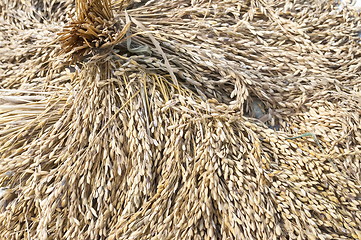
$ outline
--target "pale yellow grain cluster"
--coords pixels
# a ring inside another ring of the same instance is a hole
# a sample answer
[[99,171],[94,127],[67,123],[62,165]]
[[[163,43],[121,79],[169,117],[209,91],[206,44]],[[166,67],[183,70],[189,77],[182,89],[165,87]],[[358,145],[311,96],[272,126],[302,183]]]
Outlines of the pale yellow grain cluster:
[[[63,0],[0,0],[0,239],[145,239],[168,239],[313,240],[361,239],[361,13],[348,8],[338,8],[333,1],[195,0],[159,1]],[[307,133],[313,133],[316,138],[308,137],[289,139]]]

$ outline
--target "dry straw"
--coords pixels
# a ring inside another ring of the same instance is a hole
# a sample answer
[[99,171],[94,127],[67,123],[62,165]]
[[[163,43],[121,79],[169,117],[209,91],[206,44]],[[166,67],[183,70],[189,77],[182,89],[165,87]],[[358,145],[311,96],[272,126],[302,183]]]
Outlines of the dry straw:
[[[0,0],[0,239],[275,239],[361,239],[361,53],[359,33],[361,29],[360,13],[346,7],[339,9],[330,1],[265,1],[261,0],[239,1],[230,0],[208,1],[197,0],[121,1],[100,0],[54,1]],[[292,138],[303,134],[316,137]]]

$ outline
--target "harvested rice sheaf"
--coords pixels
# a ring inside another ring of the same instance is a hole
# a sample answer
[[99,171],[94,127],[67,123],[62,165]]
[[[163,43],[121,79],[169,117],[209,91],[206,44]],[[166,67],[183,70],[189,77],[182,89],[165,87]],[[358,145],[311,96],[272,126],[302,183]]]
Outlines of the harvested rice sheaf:
[[359,33],[361,29],[360,13],[347,7],[339,8],[331,1],[265,1],[261,0],[239,1],[230,0],[208,1],[159,1],[85,0],[70,1],[54,0],[14,1],[0,0],[0,239],[248,239],[361,239],[361,53]]

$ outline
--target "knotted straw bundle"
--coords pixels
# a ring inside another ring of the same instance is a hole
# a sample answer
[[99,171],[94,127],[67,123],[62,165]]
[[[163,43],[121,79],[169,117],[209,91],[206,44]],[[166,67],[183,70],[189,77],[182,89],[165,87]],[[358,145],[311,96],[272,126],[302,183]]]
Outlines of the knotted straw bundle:
[[[261,0],[177,1],[143,1],[77,0],[75,4],[69,0],[0,0],[0,78],[0,239],[337,239],[361,239],[361,82],[360,13],[347,8],[338,9],[329,1],[265,1]],[[314,137],[289,139],[302,134]]]

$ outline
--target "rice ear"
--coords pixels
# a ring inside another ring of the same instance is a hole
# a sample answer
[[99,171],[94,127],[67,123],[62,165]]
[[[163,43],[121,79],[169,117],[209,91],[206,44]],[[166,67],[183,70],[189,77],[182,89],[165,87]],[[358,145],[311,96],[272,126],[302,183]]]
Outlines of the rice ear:
[[[173,239],[269,239],[273,240],[300,239],[361,239],[361,117],[360,39],[358,33],[361,20],[359,12],[340,9],[330,0],[304,1],[224,0],[94,1],[50,0],[35,1],[17,0],[0,0],[0,239],[138,239],[142,240]],[[65,12],[76,15],[76,19],[67,19]],[[56,39],[59,26],[65,27]]]

